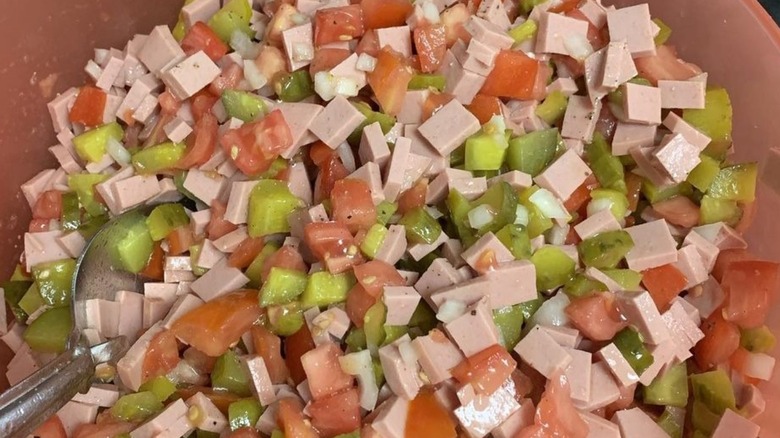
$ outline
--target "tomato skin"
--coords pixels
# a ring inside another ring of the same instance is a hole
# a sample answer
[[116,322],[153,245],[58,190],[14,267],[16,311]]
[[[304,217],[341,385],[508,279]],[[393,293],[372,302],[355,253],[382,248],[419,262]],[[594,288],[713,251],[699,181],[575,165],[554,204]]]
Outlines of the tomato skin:
[[406,63],[403,56],[386,45],[377,54],[377,62],[374,71],[367,73],[367,80],[383,112],[390,115],[395,116],[400,112],[408,85],[412,77],[412,73]]
[[107,100],[107,94],[102,90],[96,87],[87,85],[82,87],[69,113],[69,120],[73,123],[80,123],[87,127],[94,127],[102,124],[104,112]]
[[261,278],[263,282],[267,279],[271,269],[275,267],[288,269],[306,273],[308,268],[303,259],[302,255],[293,247],[287,245],[282,247],[269,256],[267,260],[264,263],[261,273]]
[[39,438],[67,438],[67,434],[61,421],[58,415],[54,414],[48,420],[39,426],[31,435],[31,436]]
[[330,70],[335,67],[350,56],[350,51],[346,49],[336,48],[325,47],[315,50],[314,57],[309,67],[310,74],[313,78],[317,72]]
[[451,370],[452,375],[462,384],[470,383],[473,387],[476,393],[484,395],[490,395],[502,385],[511,375],[517,366],[516,362],[507,351],[501,345],[493,345],[467,358],[457,366]]
[[361,3],[363,14],[364,22],[366,29],[374,29],[391,27],[404,25],[408,16],[413,12],[413,6],[408,0],[363,0]]
[[301,357],[309,351],[314,349],[315,345],[312,339],[311,334],[305,323],[299,331],[285,339],[284,344],[285,361],[291,377],[296,384],[306,380],[306,374],[301,362]]
[[230,256],[228,259],[228,265],[235,268],[244,269],[248,267],[261,251],[265,243],[262,237],[249,237],[241,242],[234,252]]
[[212,114],[212,108],[221,97],[212,94],[208,89],[204,89],[195,94],[190,100],[193,117],[196,122],[200,120],[206,113]]
[[163,330],[154,336],[151,340],[143,360],[142,373],[142,382],[164,375],[171,371],[180,361],[178,346],[175,336],[171,330]]
[[292,135],[289,127],[281,111],[276,109],[260,120],[245,124],[238,128],[229,130],[222,135],[220,142],[224,150],[231,158],[239,169],[247,175],[255,175],[266,171],[282,151],[292,146]]
[[657,308],[662,312],[667,310],[672,300],[680,294],[685,288],[687,284],[687,279],[679,270],[671,264],[661,266],[647,270],[642,273],[642,282],[650,294]]
[[209,86],[208,91],[215,96],[221,96],[226,89],[236,89],[243,78],[243,67],[235,63],[231,63],[224,67],[221,73]]
[[[480,92],[490,96],[527,100],[532,99],[539,99],[543,97],[544,89],[540,89],[538,83],[540,75],[550,77],[543,71],[546,66],[518,51],[501,50],[496,58],[494,68],[488,76]],[[548,78],[544,77],[544,85]]]
[[138,274],[141,276],[151,280],[162,281],[164,278],[164,270],[165,254],[161,246],[160,242],[155,242],[152,253],[149,260],[143,270]]
[[374,260],[354,267],[353,271],[358,283],[372,296],[376,298],[380,297],[385,286],[402,286],[406,284],[404,279],[394,266],[379,260]]
[[707,370],[715,366],[726,362],[739,347],[740,335],[739,329],[737,325],[723,319],[722,312],[716,310],[713,314],[702,323],[700,328],[704,334],[704,338],[696,344],[693,350],[694,358],[699,367],[703,370]]
[[241,290],[220,296],[192,310],[184,315],[174,323],[171,329],[176,338],[210,356],[215,357],[225,353],[232,344],[238,341],[243,334],[247,332],[262,315],[262,311],[259,306],[257,290]]
[[687,63],[679,59],[675,50],[666,45],[656,47],[656,54],[652,56],[637,58],[636,66],[640,76],[650,81],[656,87],[658,80],[687,80],[701,73],[701,69],[697,66],[693,64]]
[[317,10],[313,19],[314,29],[314,38],[315,46],[318,47],[329,43],[338,42],[353,38],[360,37],[365,31],[364,27],[363,10],[360,5],[351,5]]
[[254,325],[251,330],[255,352],[263,358],[269,373],[272,383],[276,384],[280,384],[285,382],[289,376],[289,372],[282,354],[282,341],[279,337],[260,325]]
[[188,251],[195,241],[195,240],[191,226],[186,225],[175,229],[165,238],[168,243],[168,254],[173,256],[180,255]]
[[322,437],[327,438],[333,437],[340,434],[345,434],[350,432],[359,428],[361,424],[361,420],[358,389],[354,388],[334,394],[322,399],[313,401],[308,408],[308,412],[312,418],[311,423],[319,432]]
[[564,203],[564,207],[571,213],[577,212],[587,205],[591,198],[591,192],[600,186],[594,175],[590,175],[575,191]]
[[331,192],[332,216],[335,221],[345,224],[351,233],[355,233],[361,230],[367,230],[376,222],[377,214],[368,184],[363,180],[347,178],[335,182],[334,186]]
[[725,273],[731,264],[738,261],[755,260],[754,256],[744,249],[727,249],[729,250],[724,250],[719,253],[714,267],[711,274],[719,282],[721,282]]
[[562,374],[558,373],[548,381],[544,392],[537,408],[533,425],[525,427],[518,433],[517,438],[546,438],[553,437],[584,438],[588,436],[589,428],[573,405],[570,395],[570,390],[567,380]]
[[316,222],[305,225],[304,238],[307,245],[315,257],[325,264],[330,273],[342,273],[363,262],[363,258],[354,242],[354,238],[345,225],[335,222]]
[[455,96],[448,93],[437,93],[431,92],[423,105],[423,110],[422,119],[427,120],[440,109],[455,98]]
[[60,219],[62,211],[62,193],[56,190],[50,190],[41,194],[36,201],[33,207],[32,216],[36,219],[43,219],[47,220],[54,219]]
[[317,178],[319,184],[315,184],[316,194],[315,192],[315,197],[318,202],[331,198],[332,191],[337,181],[344,179],[349,175],[349,172],[343,164],[340,158],[335,153],[326,159],[320,167],[320,172]]
[[195,125],[192,133],[188,137],[186,141],[187,147],[187,151],[185,155],[179,162],[177,166],[182,169],[187,169],[205,164],[211,157],[215,150],[218,133],[219,123],[216,117],[209,112],[202,115]]
[[618,311],[614,302],[614,297],[611,293],[603,292],[576,299],[569,304],[565,310],[566,315],[571,319],[573,325],[584,334],[583,335],[594,341],[606,341],[612,339],[618,331],[625,327],[625,323],[621,319]]
[[466,105],[466,107],[479,121],[483,125],[489,121],[495,115],[500,115],[501,113],[500,101],[497,97],[484,95],[485,94],[477,94],[470,104]]
[[770,306],[771,294],[777,289],[779,264],[772,262],[753,260],[731,262],[726,269],[721,284],[727,295],[727,299],[723,312],[724,318],[744,329],[756,328],[764,324]]
[[313,400],[320,400],[331,396],[352,387],[353,383],[353,377],[343,372],[338,359],[343,356],[343,352],[336,344],[328,342],[320,345],[301,356],[301,364],[306,374],[308,384]]
[[418,207],[424,207],[426,203],[426,199],[428,187],[428,180],[423,178],[408,190],[401,194],[398,200],[398,213],[402,215],[411,210]]
[[224,219],[224,214],[226,210],[226,203],[215,199],[210,206],[211,216],[209,223],[206,228],[206,234],[210,240],[215,240],[237,229],[239,227]]
[[365,315],[370,307],[371,307],[376,303],[378,298],[370,294],[364,287],[359,284],[355,284],[350,290],[347,296],[346,307],[346,312],[352,322],[357,328],[363,328]]
[[375,29],[368,29],[365,33],[357,45],[355,49],[355,53],[360,54],[365,53],[374,57],[376,56],[380,49],[377,35]]
[[211,28],[204,23],[199,21],[192,26],[185,35],[180,44],[185,53],[189,56],[202,50],[212,61],[216,62],[226,55],[229,50],[229,48],[216,34]]
[[441,65],[447,49],[445,30],[444,26],[440,24],[435,25],[426,23],[415,28],[413,32],[413,39],[417,51],[420,64],[420,70],[426,73],[430,73],[438,70]]
[[653,209],[663,218],[672,224],[687,228],[698,226],[700,215],[699,207],[686,196],[677,196],[652,205]]
[[161,113],[169,115],[173,115],[177,113],[182,106],[182,102],[180,101],[171,94],[171,92],[167,90],[160,94],[158,98],[161,109]]
[[284,434],[285,438],[319,438],[320,436],[306,420],[303,414],[303,407],[297,398],[284,398],[279,401],[279,409],[277,415],[277,421]]

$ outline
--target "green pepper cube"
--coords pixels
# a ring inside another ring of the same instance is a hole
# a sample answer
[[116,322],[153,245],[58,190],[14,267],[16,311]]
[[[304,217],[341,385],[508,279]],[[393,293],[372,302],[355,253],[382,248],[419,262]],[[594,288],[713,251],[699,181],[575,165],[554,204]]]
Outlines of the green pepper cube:
[[639,333],[634,329],[629,327],[622,330],[616,334],[612,341],[623,356],[637,374],[640,375],[653,364],[654,360],[653,356],[646,347]]
[[147,391],[152,393],[157,397],[160,402],[164,402],[170,398],[176,391],[176,386],[170,379],[165,376],[159,376],[142,384],[138,391],[142,392]]
[[512,170],[517,170],[536,176],[544,170],[555,158],[558,152],[564,148],[558,129],[552,128],[550,129],[532,132],[510,140],[506,158],[508,167]]
[[641,192],[651,204],[654,204],[680,195],[687,196],[691,195],[693,191],[691,185],[687,182],[683,182],[679,184],[670,186],[662,189],[657,187],[647,180],[643,180],[642,185]]
[[499,231],[505,226],[509,224],[514,224],[517,216],[518,197],[514,188],[508,183],[503,180],[498,183],[494,184],[481,196],[472,202],[470,207],[476,207],[484,205],[489,206],[491,211],[495,212],[496,214],[492,221],[478,230],[477,236],[481,236],[489,232],[495,232]]
[[35,351],[46,353],[61,353],[65,350],[72,328],[72,319],[69,307],[57,307],[45,311],[26,328],[23,334],[23,338],[28,345]]
[[656,46],[660,46],[666,43],[670,37],[672,33],[672,29],[661,19],[656,17],[651,20],[657,25],[660,30],[654,38],[654,42]]
[[774,347],[776,343],[776,337],[766,325],[755,328],[747,329],[741,329],[740,341],[740,345],[747,350],[753,353],[769,353]]
[[634,243],[630,235],[625,230],[615,230],[601,233],[584,240],[578,245],[578,249],[582,262],[587,266],[600,269],[607,268],[613,268],[620,262],[633,247]]
[[311,274],[301,297],[301,305],[306,308],[315,307],[323,307],[334,304],[345,302],[349,292],[356,282],[354,275],[348,272],[336,274],[332,274],[326,271],[319,271]]
[[240,119],[245,122],[250,122],[265,114],[267,110],[265,103],[258,95],[242,91],[229,89],[224,91],[221,97],[221,101],[224,106],[228,117]]
[[145,268],[152,254],[154,243],[150,234],[144,218],[141,214],[136,214],[131,217],[125,217],[127,225],[121,229],[117,229],[117,236],[115,244],[112,248],[114,255],[116,264],[125,270],[132,273],[137,273]]
[[692,438],[709,438],[717,426],[722,416],[713,412],[705,404],[697,400],[693,401],[691,416],[691,424],[696,430]]
[[73,259],[65,259],[61,260],[39,264],[32,268],[32,274],[38,289],[38,291],[45,304],[52,307],[66,306],[70,303],[72,282],[76,264]]
[[713,224],[711,223],[723,222],[731,226],[735,226],[740,220],[742,216],[742,210],[736,201],[717,199],[705,194],[700,201],[700,225]]
[[690,375],[691,387],[694,399],[704,404],[711,411],[720,416],[727,409],[736,409],[736,400],[729,375],[723,369],[718,369],[713,371],[697,374]]
[[370,307],[364,316],[364,324],[363,329],[365,333],[367,348],[375,355],[379,348],[382,346],[386,336],[384,325],[386,318],[386,307],[383,302],[380,300]]
[[479,133],[468,138],[465,143],[465,169],[471,171],[488,171],[500,169],[506,156],[507,146],[496,141],[496,136],[491,134]]
[[513,38],[516,45],[532,38],[536,35],[538,28],[536,21],[529,19],[521,24],[509,30],[509,36]]
[[260,180],[253,189],[250,195],[248,211],[248,232],[251,237],[260,237],[271,234],[290,232],[290,228],[287,218],[294,210],[302,206],[302,201],[293,195],[285,182],[276,180]]
[[141,422],[163,410],[163,404],[153,392],[140,392],[128,394],[120,397],[110,410],[113,417],[123,421],[132,422]]
[[150,235],[154,241],[158,241],[162,240],[166,237],[173,231],[178,228],[189,224],[190,220],[184,208],[181,204],[163,204],[155,207],[146,219],[146,224],[149,230]]
[[508,248],[515,258],[519,260],[524,259],[529,259],[532,255],[533,252],[529,235],[527,231],[520,225],[507,224],[495,234],[501,243]]
[[374,259],[379,251],[385,239],[388,232],[388,229],[381,224],[374,224],[368,231],[360,246],[361,251],[370,259]]
[[512,350],[520,340],[523,326],[523,310],[518,304],[497,309],[493,311],[493,320],[498,330],[501,345],[508,350]]
[[62,204],[60,222],[63,230],[68,231],[73,231],[77,230],[81,224],[81,218],[82,214],[77,193],[74,192],[62,193]]
[[575,272],[576,266],[575,261],[559,248],[554,246],[544,246],[536,251],[531,258],[531,262],[535,265],[537,280],[537,287],[539,291],[551,290],[564,285]]
[[549,125],[553,125],[563,118],[568,104],[568,97],[561,92],[556,90],[549,94],[542,103],[537,106],[535,114]]
[[455,228],[464,246],[468,247],[476,240],[473,232],[469,224],[468,214],[472,207],[470,201],[456,190],[451,190],[448,195],[446,202],[449,213],[451,223]]
[[345,343],[346,343],[350,351],[354,352],[359,351],[365,350],[367,347],[367,343],[366,339],[365,332],[363,328],[353,327],[348,333],[345,339]]
[[27,315],[33,314],[45,305],[44,301],[39,292],[37,284],[33,282],[27,289],[20,299],[18,303],[19,308],[25,313],[25,320]]
[[246,397],[251,394],[249,377],[244,367],[236,353],[232,350],[228,350],[227,352],[217,358],[211,376],[211,383],[213,388],[225,390],[242,397]]
[[392,116],[379,112],[373,111],[371,107],[366,103],[362,102],[356,102],[352,105],[366,118],[353,131],[349,136],[347,141],[352,145],[357,145],[360,143],[363,131],[365,127],[374,123],[378,122],[383,133],[386,134],[392,129],[396,122],[396,118]]
[[680,363],[668,368],[666,372],[656,377],[649,386],[644,387],[643,392],[643,398],[646,404],[666,406],[673,406],[683,408],[687,406],[688,400],[687,367],[685,363]]
[[706,92],[704,109],[685,109],[683,112],[683,119],[692,126],[706,135],[715,142],[727,143],[731,141],[733,111],[730,99],[727,91],[722,88],[710,88]]
[[639,290],[642,279],[642,273],[629,269],[604,269],[602,272],[620,285],[625,290],[632,291]]
[[280,336],[290,336],[298,332],[305,323],[302,306],[299,302],[295,301],[290,303],[279,305],[269,306],[267,309],[267,316],[271,331]]
[[291,302],[304,292],[308,281],[308,277],[306,273],[295,270],[276,267],[272,267],[265,282],[260,291],[260,305],[264,307],[272,305],[279,305]]
[[405,214],[398,223],[405,226],[407,240],[412,244],[432,244],[441,236],[442,232],[441,226],[428,212],[424,207],[416,207]]
[[382,201],[377,206],[377,222],[382,225],[387,225],[392,217],[396,212],[398,208],[397,204],[386,201]]
[[753,202],[755,198],[758,170],[757,163],[751,163],[738,164],[721,169],[709,187],[707,193],[710,197],[721,200],[726,200],[742,202]]
[[570,298],[576,298],[588,296],[594,293],[607,290],[606,286],[602,283],[589,278],[582,274],[576,274],[568,280],[564,285],[563,290]]
[[175,168],[176,164],[182,159],[186,151],[186,145],[179,143],[167,142],[143,149],[132,156],[132,165],[139,174],[154,174]]
[[124,135],[124,131],[117,122],[112,122],[85,132],[73,138],[73,144],[77,153],[82,160],[94,163],[100,162],[104,157],[107,152],[107,144],[110,138],[116,141],[121,141]]
[[413,75],[408,85],[408,90],[426,90],[432,88],[440,92],[443,91],[446,86],[446,79],[444,75],[438,74],[433,74],[419,73],[414,75]]
[[[5,282],[0,286],[4,291],[4,297],[8,307],[11,309],[16,319],[21,322],[27,321],[28,313],[20,307],[19,303],[32,285],[32,282],[25,280],[16,280],[14,276],[11,276],[12,280]],[[40,304],[42,303],[42,299],[38,293],[38,299]],[[37,304],[36,309],[41,305]]]
[[[265,262],[270,256],[280,248],[278,244],[272,243],[267,243],[245,271],[245,275],[250,279],[249,285],[254,288],[258,288],[261,286],[262,282],[261,276]],[[193,256],[193,260],[197,260],[197,256]]]
[[247,398],[231,403],[228,407],[228,417],[231,430],[236,430],[245,427],[254,427],[258,421],[264,410],[260,402],[253,398]]
[[409,333],[409,327],[405,326],[396,326],[384,325],[385,337],[382,345],[388,345],[394,342],[405,335]]
[[282,77],[277,84],[277,94],[280,100],[284,102],[299,102],[315,94],[314,85],[308,69],[300,69]]
[[94,189],[95,185],[103,182],[109,177],[104,174],[73,174],[68,176],[68,185],[70,189],[76,193],[79,202],[87,212],[91,216],[95,217],[103,215],[106,211],[105,206],[96,199]]
[[662,414],[657,421],[658,426],[662,429],[672,438],[683,438],[683,431],[685,423],[686,410],[682,408],[678,408],[673,406],[666,406]]
[[700,154],[700,158],[701,162],[691,171],[687,178],[687,182],[700,191],[704,193],[708,190],[717,177],[720,172],[720,163],[719,161],[704,154]]
[[251,28],[252,7],[244,0],[229,0],[224,6],[211,17],[208,22],[209,27],[216,33],[223,42],[230,43],[233,32],[238,31],[242,32],[251,38],[254,37],[254,32]]

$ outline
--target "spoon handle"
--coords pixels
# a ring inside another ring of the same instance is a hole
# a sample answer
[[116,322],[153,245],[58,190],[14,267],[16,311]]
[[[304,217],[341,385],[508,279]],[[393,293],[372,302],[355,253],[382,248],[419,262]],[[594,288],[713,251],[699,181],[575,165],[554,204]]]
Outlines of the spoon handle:
[[53,415],[73,397],[79,391],[86,388],[94,373],[95,365],[89,350],[82,346],[77,346],[60,355],[37,372],[0,395],[0,436],[9,438],[26,437],[40,424]]

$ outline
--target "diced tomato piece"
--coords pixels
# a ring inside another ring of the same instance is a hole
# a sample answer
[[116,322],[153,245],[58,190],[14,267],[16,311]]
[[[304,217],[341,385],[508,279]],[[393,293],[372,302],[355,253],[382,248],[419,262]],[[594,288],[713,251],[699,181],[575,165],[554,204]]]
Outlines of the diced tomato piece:
[[723,313],[725,319],[736,324],[740,327],[746,329],[759,327],[764,324],[770,305],[773,292],[777,289],[778,281],[778,270],[779,264],[772,262],[754,260],[750,261],[733,261],[725,271],[721,285],[728,296]]
[[576,299],[569,304],[565,310],[566,315],[571,319],[573,325],[584,334],[583,335],[594,341],[604,341],[612,339],[618,331],[625,327],[625,323],[622,321],[614,301],[614,297],[611,293],[603,292]]
[[331,192],[332,216],[334,220],[347,226],[351,233],[369,229],[377,221],[377,214],[368,184],[362,180],[350,178],[345,178],[335,182],[334,186]]
[[180,360],[177,341],[172,330],[163,330],[154,336],[150,342],[144,357],[142,368],[142,383],[149,380],[166,374],[176,367]]
[[354,325],[359,328],[363,327],[365,315],[370,308],[376,303],[378,298],[368,293],[364,287],[359,284],[355,284],[350,290],[347,296],[346,307],[345,309],[347,314]]
[[561,372],[551,377],[547,383],[545,391],[539,403],[534,420],[534,425],[523,428],[516,438],[545,438],[552,437],[585,438],[589,432],[588,427],[573,404],[570,394],[570,388],[567,380]]
[[429,118],[445,105],[454,99],[456,97],[448,93],[439,93],[431,92],[423,105],[422,119],[426,120]]
[[663,45],[656,48],[656,54],[651,56],[637,58],[636,62],[636,66],[640,76],[650,81],[653,85],[657,85],[657,80],[687,80],[701,73],[701,69],[697,66],[683,61],[678,58],[676,53],[670,46]]
[[220,97],[211,93],[209,89],[204,89],[195,94],[190,100],[192,114],[195,121],[199,121],[205,114],[212,114],[212,108],[220,98]]
[[699,207],[686,196],[677,196],[670,199],[662,201],[652,205],[653,209],[658,213],[660,217],[675,225],[688,228],[698,225],[700,216]]
[[92,86],[86,85],[80,89],[79,93],[69,114],[69,120],[74,123],[79,123],[89,127],[94,127],[103,124],[103,118],[108,95],[102,90]]
[[[501,50],[496,58],[495,64],[480,92],[492,96],[527,100],[543,98],[544,90],[538,86],[540,76],[546,76],[543,71],[546,66],[519,51]],[[544,78],[545,87],[547,78]]]
[[445,28],[445,40],[448,48],[453,46],[458,39],[462,39],[464,42],[469,41],[471,35],[464,27],[464,25],[472,15],[465,4],[461,3],[456,3],[443,11],[440,15],[440,20]]
[[365,30],[364,26],[363,11],[360,5],[353,5],[346,6],[318,9],[313,20],[314,26],[314,42],[317,47],[330,43],[344,41],[362,36]]
[[755,260],[755,257],[745,249],[727,249],[719,252],[715,265],[712,271],[712,276],[720,282],[722,281],[725,273],[731,264],[735,262],[751,260]]
[[195,348],[210,356],[215,357],[223,354],[249,330],[263,314],[259,306],[257,290],[241,290],[218,297],[192,310],[184,315],[172,325],[171,330],[182,342]]
[[219,125],[218,120],[210,113],[204,113],[196,123],[192,132],[186,139],[187,151],[179,162],[177,166],[182,169],[187,169],[199,166],[207,162],[215,151]]
[[94,424],[84,424],[77,426],[73,433],[72,438],[103,438],[120,436],[128,433],[137,427],[138,424],[111,420],[113,421],[105,421]]
[[667,310],[672,300],[680,294],[685,288],[687,284],[687,280],[685,276],[682,272],[671,264],[668,264],[647,270],[642,273],[642,282],[650,294],[657,308],[662,312]]
[[241,242],[228,259],[228,266],[235,267],[241,269],[247,268],[254,260],[261,251],[265,243],[262,237],[249,237]]
[[306,374],[301,363],[301,357],[309,351],[314,349],[315,347],[311,334],[305,323],[300,330],[294,334],[286,338],[284,342],[284,351],[285,361],[291,377],[296,385],[305,380],[306,380]]
[[62,212],[62,192],[55,190],[48,190],[40,195],[33,207],[32,214],[34,219],[44,219],[48,220],[53,219],[60,219]]
[[721,312],[716,311],[702,323],[700,328],[704,334],[704,338],[696,344],[693,350],[694,357],[699,367],[703,370],[707,370],[715,366],[726,362],[737,349],[739,347],[740,335],[739,329],[737,325],[723,319]]
[[151,280],[162,281],[164,277],[164,270],[165,254],[161,246],[160,242],[155,242],[151,256],[144,269],[138,274],[141,276]]
[[354,242],[354,238],[345,225],[334,222],[314,222],[306,225],[305,229],[304,238],[307,245],[314,255],[321,261],[325,263],[331,273],[338,273],[343,272],[349,269],[353,266],[363,262],[363,259],[358,250]]
[[219,200],[214,200],[211,205],[210,211],[211,215],[209,223],[206,228],[207,237],[211,240],[215,240],[237,229],[237,226],[224,219],[224,214],[226,210],[226,204]]
[[591,174],[583,184],[579,186],[571,196],[565,201],[564,206],[570,213],[576,212],[583,208],[591,200],[591,192],[599,186],[598,182],[595,177]]
[[475,271],[481,275],[483,275],[489,271],[497,268],[499,263],[496,254],[494,250],[490,249],[485,249],[479,256],[475,264]]
[[353,271],[358,283],[372,296],[378,298],[382,293],[386,286],[401,286],[405,285],[405,280],[394,266],[379,260],[374,260],[354,267]]
[[579,5],[580,1],[578,0],[563,0],[558,3],[553,7],[549,8],[549,12],[556,13],[567,13],[575,9]]
[[353,388],[329,396],[322,399],[313,401],[308,408],[308,412],[312,419],[312,424],[324,438],[327,438],[342,434],[346,434],[360,428],[361,422],[359,399],[359,394],[357,388]]
[[41,438],[67,438],[67,434],[61,421],[58,415],[54,414],[48,420],[39,426],[31,435],[32,437]]
[[353,387],[353,377],[343,372],[338,359],[343,356],[342,350],[334,343],[324,343],[314,349],[307,352],[301,358],[301,362],[307,377],[308,386],[314,400],[320,400]]
[[395,116],[400,112],[412,74],[402,55],[385,45],[377,54],[377,61],[375,69],[371,72],[367,73],[367,80],[383,112],[387,114]]
[[335,154],[327,158],[321,167],[315,186],[316,191],[315,195],[316,201],[322,201],[331,197],[331,193],[336,182],[348,176],[349,172],[343,164],[340,158]]
[[466,107],[479,121],[483,125],[490,121],[493,116],[501,114],[500,99],[494,96],[490,96],[482,94],[477,94],[470,104],[466,105]]
[[376,56],[380,49],[377,35],[375,30],[371,29],[367,30],[357,45],[355,49],[355,53],[360,54],[366,53],[367,54],[376,57]]
[[439,402],[434,392],[430,390],[422,390],[410,403],[408,413],[406,419],[405,430],[406,436],[413,437],[438,438],[454,438],[457,436],[456,429],[456,425],[452,418],[451,414]]
[[188,56],[196,53],[202,51],[215,63],[228,53],[229,48],[217,35],[209,26],[204,23],[199,21],[192,26],[187,32],[181,42],[181,47]]
[[314,57],[309,66],[309,71],[312,79],[317,72],[330,70],[339,64],[350,56],[350,51],[346,49],[336,48],[320,48],[314,51]]
[[183,103],[177,99],[171,92],[166,90],[158,96],[158,102],[161,108],[161,111],[163,114],[172,115],[176,114],[180,109]]
[[264,262],[261,274],[261,278],[264,282],[266,280],[272,268],[277,267],[306,273],[308,272],[308,268],[300,252],[291,246],[285,245],[268,257]]
[[271,15],[269,15],[271,18],[265,29],[265,34],[263,39],[270,45],[282,47],[283,43],[282,32],[295,26],[295,18],[299,11],[293,6],[293,2],[284,2],[279,5],[275,12]]
[[254,348],[256,353],[263,358],[271,380],[275,384],[280,384],[285,383],[290,374],[282,354],[282,342],[280,338],[261,325],[254,325],[251,330]]
[[511,375],[517,366],[516,362],[508,352],[501,346],[496,344],[481,351],[465,359],[457,366],[451,370],[452,375],[462,384],[470,383],[478,394],[489,395],[499,388]]
[[309,149],[309,156],[315,166],[320,167],[326,166],[329,159],[337,155],[336,151],[332,149],[323,142],[318,140],[311,145]]
[[402,215],[415,208],[425,206],[428,187],[428,180],[423,178],[418,181],[414,186],[402,193],[398,200],[398,213]]
[[226,438],[261,438],[260,434],[255,428],[251,427],[244,427],[237,429],[230,432],[226,435]]
[[210,93],[217,96],[221,96],[225,90],[237,88],[243,78],[243,67],[234,63],[228,63],[222,70],[220,74],[210,85],[208,89]]
[[281,111],[277,109],[258,121],[245,124],[238,128],[229,130],[221,137],[220,141],[225,151],[231,158],[239,169],[247,175],[255,175],[266,171],[282,151],[292,146],[292,135],[289,127]]
[[177,256],[189,251],[190,247],[195,243],[195,240],[192,229],[188,224],[177,228],[170,232],[166,238],[168,245],[168,255]]
[[434,72],[440,67],[447,50],[445,31],[444,25],[438,24],[432,24],[426,23],[416,27],[413,32],[413,38],[420,64],[420,71],[427,73]]
[[407,0],[362,0],[361,4],[364,22],[366,29],[374,29],[401,26],[405,25],[407,18],[413,10],[412,4]]
[[283,433],[285,438],[320,438],[320,435],[316,432],[303,415],[303,407],[300,401],[296,398],[287,397],[289,398],[282,398],[278,403],[277,422]]
[[32,219],[28,227],[28,232],[32,233],[49,231],[50,225],[51,220],[47,219]]

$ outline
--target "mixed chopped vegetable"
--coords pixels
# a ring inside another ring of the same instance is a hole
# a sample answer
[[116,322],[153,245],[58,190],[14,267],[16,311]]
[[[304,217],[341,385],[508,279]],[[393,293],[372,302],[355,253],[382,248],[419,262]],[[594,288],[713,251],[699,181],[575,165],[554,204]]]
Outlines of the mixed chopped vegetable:
[[73,323],[69,306],[75,263],[87,240],[110,218],[141,205],[155,205],[149,215],[135,212],[112,246],[114,264],[147,280],[143,292],[118,291],[114,300],[88,299],[85,339],[91,346],[124,335],[133,345],[118,363],[100,364],[89,392],[77,395],[37,432],[39,436],[350,438],[696,437],[758,437],[755,419],[765,409],[760,382],[772,378],[775,336],[764,324],[778,279],[778,264],[753,256],[741,236],[755,212],[757,164],[730,161],[732,109],[727,91],[710,83],[699,67],[681,60],[668,42],[672,30],[642,5],[617,9],[594,0],[447,1],[433,0],[292,1],[187,0],[175,27],[158,26],[148,35],[136,35],[123,50],[98,48],[86,67],[88,84],[65,91],[48,105],[59,143],[50,149],[60,167],[43,171],[21,187],[33,211],[20,265],[0,290],[16,321],[0,327],[3,341],[16,353],[5,375],[15,385],[65,348]]

